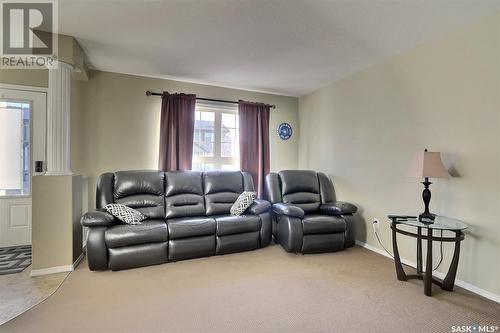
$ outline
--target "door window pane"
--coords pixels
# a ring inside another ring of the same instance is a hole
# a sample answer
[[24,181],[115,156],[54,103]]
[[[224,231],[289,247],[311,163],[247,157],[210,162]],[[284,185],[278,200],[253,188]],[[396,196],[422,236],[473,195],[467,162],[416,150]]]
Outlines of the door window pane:
[[26,103],[4,101],[0,101],[0,196],[14,196],[29,195],[30,191],[30,132],[30,105]]

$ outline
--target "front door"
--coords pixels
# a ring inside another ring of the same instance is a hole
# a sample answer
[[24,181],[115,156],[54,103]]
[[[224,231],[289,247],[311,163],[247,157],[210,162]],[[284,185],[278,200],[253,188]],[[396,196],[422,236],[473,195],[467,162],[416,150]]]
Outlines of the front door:
[[45,163],[46,125],[46,93],[38,91],[14,87],[4,88],[0,84],[0,247],[7,247],[21,245],[31,245],[31,177],[44,171],[35,169],[36,160]]

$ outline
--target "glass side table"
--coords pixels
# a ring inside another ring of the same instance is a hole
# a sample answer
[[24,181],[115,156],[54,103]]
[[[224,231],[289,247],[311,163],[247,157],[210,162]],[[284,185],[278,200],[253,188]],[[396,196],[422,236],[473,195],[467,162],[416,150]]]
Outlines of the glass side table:
[[[460,249],[460,243],[464,238],[463,230],[469,227],[462,221],[442,216],[436,215],[434,223],[426,223],[419,221],[416,216],[388,215],[391,221],[393,252],[397,277],[401,281],[406,281],[409,279],[419,279],[424,281],[424,294],[428,296],[432,295],[432,282],[439,286],[444,290],[453,291],[455,279],[459,261]],[[432,261],[432,241],[455,242],[454,254],[448,271],[445,277],[442,281],[432,276],[433,266]],[[417,239],[417,274],[406,274],[402,266],[397,244],[397,233],[412,237]],[[455,237],[440,237],[432,235],[434,230],[445,231],[451,231],[455,233]],[[426,267],[425,272],[423,271],[422,252],[422,240],[427,240]],[[397,225],[404,225],[416,228],[416,233],[400,229]],[[421,233],[424,228],[426,230],[426,234]]]

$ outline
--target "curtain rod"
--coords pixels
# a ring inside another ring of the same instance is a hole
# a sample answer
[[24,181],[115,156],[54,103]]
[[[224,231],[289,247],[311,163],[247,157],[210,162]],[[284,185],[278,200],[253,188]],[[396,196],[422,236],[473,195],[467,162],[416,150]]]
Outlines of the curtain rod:
[[[210,101],[217,102],[235,104],[239,104],[239,102],[237,101],[224,100],[216,99],[204,98],[200,97],[196,97],[196,100]],[[148,91],[146,91],[146,96],[163,96],[163,93],[159,93]],[[268,105],[272,108],[274,109],[277,107],[274,105],[265,104]]]

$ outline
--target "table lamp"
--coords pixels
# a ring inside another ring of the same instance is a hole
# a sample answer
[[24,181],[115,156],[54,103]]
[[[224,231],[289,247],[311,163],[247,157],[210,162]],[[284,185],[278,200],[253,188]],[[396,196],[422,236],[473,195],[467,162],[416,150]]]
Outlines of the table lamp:
[[440,152],[429,152],[426,148],[424,151],[416,154],[412,165],[409,172],[410,177],[424,178],[424,182],[421,183],[425,186],[422,195],[424,203],[425,211],[419,215],[419,220],[423,222],[434,223],[435,215],[429,212],[429,205],[431,198],[431,191],[428,189],[431,183],[428,178],[449,178],[450,176],[447,170],[444,166],[441,159]]

